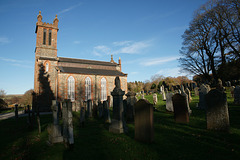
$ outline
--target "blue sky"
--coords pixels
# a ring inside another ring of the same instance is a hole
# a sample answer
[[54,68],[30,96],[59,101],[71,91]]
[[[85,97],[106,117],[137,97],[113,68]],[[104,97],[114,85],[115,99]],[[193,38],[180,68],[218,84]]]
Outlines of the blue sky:
[[137,80],[142,81],[149,80],[153,75],[157,74],[174,77],[187,74],[179,73],[179,64],[177,60],[179,57],[179,51],[182,45],[182,41],[181,37],[193,17],[194,11],[208,1],[206,0],[56,0],[0,0],[0,89],[4,89],[9,94],[22,94],[33,87],[34,79],[34,51],[36,43],[36,37],[35,30],[38,12],[42,11],[43,22],[52,23],[57,13],[59,21],[58,41],[57,45],[59,57],[66,57],[106,61],[110,61],[111,54],[113,54],[114,59],[117,63],[120,56],[122,63],[122,71],[128,74],[128,82]]

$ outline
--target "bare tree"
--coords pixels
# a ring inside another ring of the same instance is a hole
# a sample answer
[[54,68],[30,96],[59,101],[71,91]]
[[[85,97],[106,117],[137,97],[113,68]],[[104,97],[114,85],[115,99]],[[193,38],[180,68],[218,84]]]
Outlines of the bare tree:
[[0,98],[3,99],[6,95],[6,94],[5,90],[1,89],[0,90]]

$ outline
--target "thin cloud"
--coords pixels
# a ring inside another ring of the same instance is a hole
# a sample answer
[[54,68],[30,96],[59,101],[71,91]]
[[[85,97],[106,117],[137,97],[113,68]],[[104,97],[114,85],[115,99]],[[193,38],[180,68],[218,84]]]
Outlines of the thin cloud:
[[72,43],[76,44],[80,44],[82,42],[80,41],[75,41]]
[[145,41],[141,41],[137,42],[134,42],[130,44],[128,44],[128,46],[123,47],[118,50],[112,53],[118,54],[121,53],[132,54],[136,54],[140,53],[143,49],[147,48],[152,45],[149,43],[151,42]]
[[100,46],[95,46],[93,50],[93,54],[97,56],[102,56],[103,55],[111,53],[110,52],[110,48],[106,46],[102,45],[98,45]]
[[10,40],[8,38],[4,37],[0,37],[0,43],[1,45],[10,43]]
[[176,60],[180,57],[179,56],[175,56],[173,57],[166,57],[151,59],[147,59],[143,62],[141,64],[145,66],[149,66],[162,64],[168,62]]
[[132,75],[136,75],[140,72],[133,72],[129,73]]
[[113,55],[120,54],[138,54],[143,52],[144,50],[152,45],[150,40],[148,41],[140,41],[136,42],[132,41],[122,41],[110,43],[112,44],[108,46],[104,45],[95,46],[93,49],[93,54],[99,56],[113,54]]
[[180,68],[176,67],[177,68],[167,68],[159,70],[156,74],[163,75],[165,77],[176,77],[181,76]]
[[119,41],[117,42],[113,42],[113,45],[116,46],[121,46],[128,45],[133,41]]
[[81,5],[83,4],[81,3],[77,3],[79,4],[74,5],[62,10],[59,12],[58,11],[58,15],[68,12],[72,10]]
[[28,64],[32,64],[32,62],[23,60],[12,59],[1,57],[0,56],[0,61],[4,61],[8,63],[10,65],[11,65],[24,68],[33,68],[33,66],[32,65],[28,65]]
[[0,60],[7,62],[21,63],[32,63],[30,61],[26,61],[14,59],[4,58],[5,57],[0,57]]

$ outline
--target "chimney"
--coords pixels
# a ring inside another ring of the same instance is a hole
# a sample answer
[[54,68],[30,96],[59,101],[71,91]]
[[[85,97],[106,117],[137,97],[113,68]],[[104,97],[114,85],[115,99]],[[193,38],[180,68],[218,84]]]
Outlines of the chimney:
[[120,71],[122,71],[121,68],[121,58],[119,56],[118,64],[120,68]]

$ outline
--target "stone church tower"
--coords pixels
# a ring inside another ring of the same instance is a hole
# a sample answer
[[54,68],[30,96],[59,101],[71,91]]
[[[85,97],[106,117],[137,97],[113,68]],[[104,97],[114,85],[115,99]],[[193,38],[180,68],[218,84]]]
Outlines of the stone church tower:
[[[59,19],[58,21],[57,14],[53,22],[53,24],[45,23],[47,22],[42,22],[42,18],[41,11],[39,11],[39,15],[37,17],[36,30],[35,32],[37,37],[36,38],[35,59],[35,63],[34,84],[34,90],[37,95],[37,96],[41,95],[39,101],[40,99],[44,99],[49,96],[49,102],[47,99],[47,104],[42,104],[43,102],[38,105],[45,106],[44,108],[48,108],[49,103],[51,103],[51,99],[55,99],[56,95],[56,91],[57,87],[56,85],[57,69],[56,71],[57,63],[57,41],[58,23]],[[44,98],[45,95],[46,97]]]
[[124,90],[127,94],[127,75],[121,71],[121,59],[119,58],[118,64],[114,61],[112,55],[110,62],[91,60],[79,59],[60,57],[57,56],[57,42],[58,24],[59,20],[56,16],[52,24],[42,22],[42,16],[40,11],[37,17],[36,29],[35,33],[37,34],[36,40],[35,57],[34,86],[34,90],[36,94],[36,106],[39,106],[41,111],[49,111],[50,109],[52,99],[56,99],[60,101],[66,99],[70,99],[74,104],[75,108],[79,107],[84,101],[91,100],[97,102],[106,100],[109,95],[111,100],[111,91],[115,88],[114,81],[117,75],[120,78],[122,90]]

